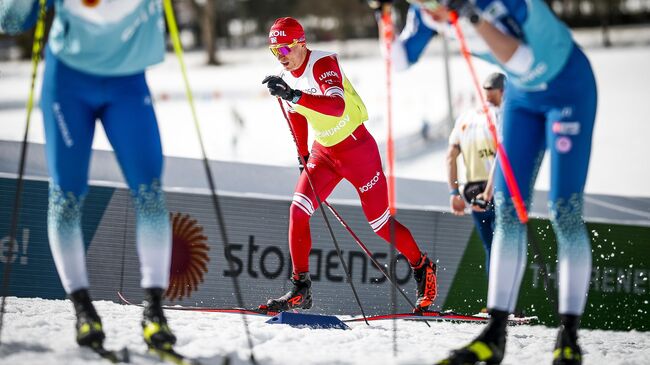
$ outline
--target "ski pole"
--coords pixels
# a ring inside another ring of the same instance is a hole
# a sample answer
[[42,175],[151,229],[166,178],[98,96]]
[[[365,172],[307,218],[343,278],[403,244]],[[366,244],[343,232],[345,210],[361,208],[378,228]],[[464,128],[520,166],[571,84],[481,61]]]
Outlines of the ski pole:
[[529,216],[517,182],[514,175],[509,159],[496,131],[496,127],[486,101],[482,93],[478,79],[463,32],[458,22],[458,14],[453,11],[450,14],[450,20],[456,32],[460,45],[462,54],[468,66],[476,92],[482,105],[483,110],[488,122],[488,128],[497,148],[497,150],[507,187],[513,200],[513,203],[520,221],[527,229],[529,240],[534,251],[534,255],[540,268],[549,300],[553,301],[554,296],[551,290],[545,263],[544,263],[539,245],[534,238],[534,233],[529,223]]
[[394,30],[391,15],[391,5],[385,4],[382,10],[382,15],[381,19],[382,23],[383,34],[386,50],[385,64],[386,68],[386,99],[387,137],[387,149],[388,171],[387,177],[388,183],[389,205],[390,213],[393,217],[396,213],[395,200],[395,187],[394,164],[394,142],[392,132],[392,62],[391,58],[392,44],[392,39],[394,34]]
[[[203,163],[211,194],[213,206],[215,211],[224,249],[224,256],[231,272],[235,272],[234,264],[230,258],[230,245],[226,231],[225,219],[220,204],[217,194],[217,190],[207,156],[199,123],[194,103],[193,96],[188,79],[185,64],[183,58],[183,51],[181,43],[171,0],[164,0],[164,8],[167,22],[174,49],[179,62],[183,79],[188,102],[190,106],[193,121],[202,156]],[[250,360],[252,364],[257,364],[253,350],[253,343],[246,317],[243,313],[241,317],[244,327],[250,353]],[[232,274],[232,281],[237,301],[239,307],[244,308],[244,302],[237,276]]]
[[[388,171],[387,182],[389,206],[389,212],[392,217],[396,216],[395,195],[394,160],[394,143],[392,135],[392,57],[392,41],[394,34],[394,29],[392,19],[392,7],[390,3],[385,3],[382,7],[381,22],[386,51],[385,61],[386,73],[386,98],[387,140],[387,149]],[[389,226],[389,233],[391,246],[389,251],[390,253],[390,261],[394,263],[395,257],[395,234],[394,219],[390,219]],[[397,322],[393,319],[393,354],[395,358],[398,352],[397,343]],[[391,307],[393,315],[396,314],[396,299],[395,286],[391,290]]]
[[[414,304],[397,284],[390,275],[386,272],[381,264],[375,259],[373,254],[354,232],[346,223],[341,216],[327,200],[322,202],[327,206],[330,211],[341,224],[350,234],[355,241],[361,248],[366,254],[374,265],[395,288],[406,300],[411,307],[416,311],[418,310]],[[430,327],[428,321],[424,322]]]
[[299,148],[298,141],[294,130],[283,106],[280,98],[276,98],[280,106],[283,115],[288,125],[293,139],[295,143],[300,161],[304,167],[303,171],[306,175],[309,184],[314,194],[331,237],[342,266],[345,272],[347,280],[350,285],[358,305],[361,311],[366,324],[370,325],[366,318],[365,312],[357,293],[347,266],[344,260],[337,240],[335,236],[328,218],[323,209],[323,203],[318,194],[314,186],[308,169],[307,162],[300,153]]
[[3,275],[2,286],[2,300],[0,306],[0,340],[2,332],[6,301],[11,273],[11,267],[13,259],[14,245],[16,240],[22,193],[24,182],[24,171],[27,157],[28,137],[31,118],[31,114],[33,109],[35,83],[40,56],[43,45],[45,23],[46,5],[46,0],[39,0],[39,6],[38,17],[32,47],[32,67],[30,87],[26,108],[26,122],[24,134],[21,146],[21,150],[18,174],[11,220],[7,258]]

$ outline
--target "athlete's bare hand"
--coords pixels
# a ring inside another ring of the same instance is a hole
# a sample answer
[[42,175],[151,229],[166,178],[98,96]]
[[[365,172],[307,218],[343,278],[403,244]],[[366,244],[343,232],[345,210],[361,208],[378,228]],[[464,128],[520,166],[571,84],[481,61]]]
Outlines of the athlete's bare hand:
[[454,215],[461,216],[465,214],[464,209],[465,211],[465,202],[463,198],[459,195],[451,195],[450,198],[450,204],[451,210]]

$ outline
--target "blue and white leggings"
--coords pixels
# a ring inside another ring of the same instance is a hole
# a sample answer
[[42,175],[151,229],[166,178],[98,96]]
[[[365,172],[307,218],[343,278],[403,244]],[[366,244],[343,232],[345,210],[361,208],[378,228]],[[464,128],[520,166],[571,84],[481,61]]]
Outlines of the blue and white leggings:
[[51,176],[48,215],[48,234],[50,246],[59,275],[65,291],[69,293],[89,286],[85,258],[85,251],[81,228],[81,214],[84,198],[88,190],[88,172],[96,119],[100,120],[114,151],[133,197],[136,215],[136,239],[141,271],[141,287],[146,288],[167,288],[171,255],[171,236],[168,210],[160,181],[163,163],[161,142],[156,119],[144,73],[125,76],[112,77],[92,75],[75,70],[57,59],[48,49],[47,53],[41,101],[44,123],[47,164]]
[[[592,257],[590,240],[583,219],[583,194],[588,168],[597,100],[596,84],[589,61],[576,45],[566,66],[544,91],[530,92],[521,91],[510,84],[506,85],[505,99],[503,107],[503,145],[509,158],[517,182],[528,208],[539,166],[547,149],[551,160],[551,176],[549,200],[550,219],[557,238],[558,249],[559,313],[564,314],[581,315],[584,310],[590,281]],[[525,227],[519,221],[500,167],[496,175],[495,188],[496,226],[492,249],[488,298],[488,308],[514,312],[527,261],[527,235]]]

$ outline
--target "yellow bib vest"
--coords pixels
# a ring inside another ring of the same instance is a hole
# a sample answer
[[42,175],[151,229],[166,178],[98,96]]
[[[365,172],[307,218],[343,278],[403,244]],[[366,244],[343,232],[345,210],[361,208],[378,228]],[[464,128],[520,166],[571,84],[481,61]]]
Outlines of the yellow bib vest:
[[[329,147],[335,145],[351,135],[353,131],[368,119],[366,107],[350,82],[341,70],[343,81],[345,108],[343,114],[339,117],[332,116],[320,113],[297,104],[289,104],[292,109],[305,117],[315,132],[315,138],[317,142],[324,146]],[[317,51],[312,51],[306,67],[303,73],[300,77],[296,78],[289,73],[284,73],[282,77],[290,87],[301,90],[302,92],[319,95],[323,95],[313,75],[313,65],[320,59],[332,55],[332,53]]]

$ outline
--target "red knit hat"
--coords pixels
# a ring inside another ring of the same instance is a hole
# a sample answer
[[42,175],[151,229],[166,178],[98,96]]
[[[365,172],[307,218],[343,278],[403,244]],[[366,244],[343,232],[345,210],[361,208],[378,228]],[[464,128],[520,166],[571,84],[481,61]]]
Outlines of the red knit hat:
[[278,44],[290,44],[297,40],[299,42],[305,42],[305,36],[303,28],[299,22],[295,19],[290,17],[283,17],[276,20],[272,26],[269,33],[269,44],[273,45]]

